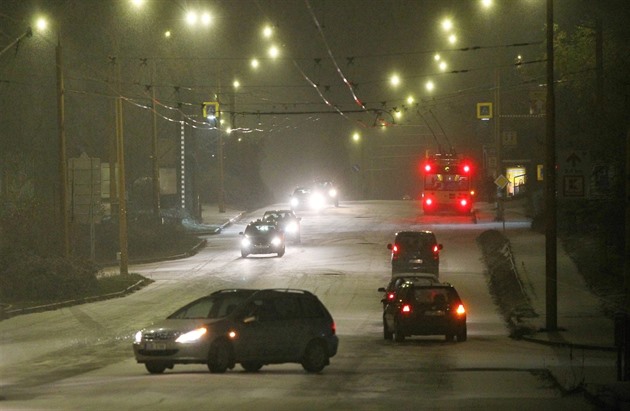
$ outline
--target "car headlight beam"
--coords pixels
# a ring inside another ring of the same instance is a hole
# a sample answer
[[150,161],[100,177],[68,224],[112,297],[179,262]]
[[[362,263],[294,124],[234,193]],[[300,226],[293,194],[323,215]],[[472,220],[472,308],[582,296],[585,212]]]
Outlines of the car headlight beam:
[[201,337],[207,333],[207,329],[205,327],[201,327],[183,334],[178,337],[175,341],[178,343],[193,343],[198,341]]

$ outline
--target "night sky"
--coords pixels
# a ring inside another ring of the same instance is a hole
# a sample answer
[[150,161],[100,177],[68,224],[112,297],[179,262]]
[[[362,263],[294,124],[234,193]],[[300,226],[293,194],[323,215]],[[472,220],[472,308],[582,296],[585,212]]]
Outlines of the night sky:
[[[495,0],[493,8],[483,9],[479,0],[336,0],[182,1],[148,0],[138,9],[125,0],[0,0],[0,45],[2,50],[25,32],[39,14],[50,19],[50,30],[23,39],[0,56],[0,148],[40,153],[34,166],[44,176],[46,168],[55,169],[55,157],[41,154],[56,151],[57,124],[55,47],[58,34],[62,44],[66,94],[66,127],[70,157],[83,152],[92,157],[105,158],[114,129],[114,97],[123,96],[126,100],[124,125],[132,180],[150,174],[147,150],[151,133],[150,91],[153,86],[158,102],[158,134],[166,153],[179,136],[178,122],[185,117],[188,129],[211,157],[217,133],[202,122],[201,103],[220,100],[224,126],[235,128],[227,143],[251,141],[259,154],[261,178],[279,202],[284,199],[295,185],[317,177],[334,179],[355,195],[357,178],[353,164],[382,176],[373,197],[398,198],[416,189],[415,167],[425,151],[452,148],[482,161],[482,146],[490,141],[491,131],[475,117],[475,103],[491,99],[499,71],[506,109],[526,113],[532,84],[524,85],[513,64],[518,54],[526,63],[544,59],[545,2],[541,0]],[[564,31],[589,21],[594,9],[584,0],[555,0],[556,22]],[[601,1],[609,25],[620,24],[624,1]],[[187,27],[184,16],[191,10],[211,13],[210,27]],[[451,17],[457,42],[450,44],[440,22]],[[268,58],[267,49],[272,44],[279,48],[278,59]],[[544,75],[544,63],[531,63],[531,72]],[[264,38],[261,31],[266,24],[273,28],[272,38]],[[437,53],[448,66],[441,72],[435,57]],[[394,72],[401,78],[396,88],[389,81]],[[353,132],[362,135],[359,144],[351,140]],[[261,64],[255,71],[251,66],[252,57]],[[431,80],[436,88],[430,92],[424,87]],[[234,168],[247,165],[229,158]],[[240,88],[233,90],[233,79],[239,80]],[[171,38],[164,38],[164,31],[171,30]]]

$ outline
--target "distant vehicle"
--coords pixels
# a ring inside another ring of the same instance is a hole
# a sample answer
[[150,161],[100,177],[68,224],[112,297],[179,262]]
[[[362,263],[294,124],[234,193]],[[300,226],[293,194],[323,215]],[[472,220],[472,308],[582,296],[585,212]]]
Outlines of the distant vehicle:
[[300,363],[307,372],[320,372],[336,354],[338,346],[335,324],[331,315],[317,297],[308,291],[285,289],[280,290],[270,289],[261,290],[234,289],[217,291],[194,301],[179,309],[165,319],[136,332],[133,347],[136,362],[144,364],[149,373],[160,374],[178,364],[207,364],[211,373],[222,373],[239,363],[246,371],[255,372],[265,365],[291,362]]
[[329,181],[319,181],[310,185],[297,187],[290,196],[290,205],[292,210],[313,210],[317,211],[331,205],[339,208],[339,192],[333,182]]
[[269,254],[276,253],[278,257],[282,257],[285,253],[285,235],[279,228],[276,222],[257,220],[248,224],[244,231],[238,234],[244,237],[241,242],[241,253],[242,257],[246,257],[250,254]]
[[419,272],[417,273],[401,273],[393,274],[389,283],[386,287],[382,287],[378,288],[378,291],[384,293],[383,297],[381,300],[384,309],[387,303],[394,302],[399,287],[406,282],[410,282],[419,285],[439,285],[440,281],[436,275],[431,273],[423,273]]
[[277,210],[268,210],[264,212],[262,220],[270,222],[276,222],[285,235],[285,237],[299,243],[301,242],[301,217],[296,216],[293,210],[289,209],[281,209]]
[[299,210],[312,209],[317,205],[312,203],[312,189],[309,187],[301,186],[296,188],[293,192],[290,197],[290,206],[292,210]]
[[423,212],[429,214],[440,211],[453,211],[459,213],[469,214],[473,212],[474,190],[472,184],[473,170],[470,160],[455,154],[444,153],[428,156],[421,167],[422,178],[422,192],[421,196]]
[[321,195],[323,203],[329,205],[334,205],[335,207],[339,207],[339,192],[337,188],[333,182],[328,180],[319,181],[314,184],[313,189],[314,195]]
[[466,310],[455,288],[451,284],[433,285],[419,285],[407,282],[400,286],[395,300],[386,305],[383,315],[383,329],[384,339],[389,340],[393,339],[398,342],[404,341],[406,337],[417,335],[444,335],[447,341],[452,341],[456,338],[459,343],[467,340],[467,327]]
[[417,271],[431,273],[439,277],[439,255],[444,246],[437,242],[435,234],[430,231],[401,231],[396,233],[394,243],[387,244],[387,248],[391,251],[391,258],[392,274],[403,272],[412,272]]

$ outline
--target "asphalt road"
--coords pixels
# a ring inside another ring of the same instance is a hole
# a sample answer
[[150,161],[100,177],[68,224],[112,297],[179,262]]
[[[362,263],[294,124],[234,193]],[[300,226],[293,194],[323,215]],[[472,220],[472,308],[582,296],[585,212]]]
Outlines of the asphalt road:
[[[422,216],[413,202],[397,201],[352,202],[317,213],[303,212],[302,243],[288,246],[284,257],[262,256],[240,257],[238,233],[249,219],[261,217],[263,209],[248,215],[218,235],[208,237],[208,245],[196,255],[186,259],[133,266],[130,270],[156,280],[153,284],[126,297],[47,312],[19,316],[0,322],[0,409],[39,410],[163,410],[218,409],[294,410],[357,409],[365,410],[402,409],[483,409],[594,410],[581,394],[562,393],[547,371],[548,366],[563,366],[562,354],[552,347],[512,340],[487,290],[484,269],[475,240],[493,217],[480,215],[478,225],[468,217]],[[239,366],[223,375],[210,374],[204,365],[180,365],[162,375],[150,375],[132,357],[131,336],[142,327],[164,317],[187,302],[218,289],[233,287],[261,288],[272,287],[304,288],[317,294],[334,316],[340,341],[339,353],[321,374],[309,375],[297,364],[267,366],[257,373],[244,373]],[[468,342],[447,344],[442,337],[414,337],[401,344],[383,340],[380,295],[375,289],[386,284],[390,275],[388,243],[396,230],[409,228],[433,230],[444,247],[441,256],[441,279],[455,285],[468,308]],[[592,362],[610,362],[610,356],[588,359]]]

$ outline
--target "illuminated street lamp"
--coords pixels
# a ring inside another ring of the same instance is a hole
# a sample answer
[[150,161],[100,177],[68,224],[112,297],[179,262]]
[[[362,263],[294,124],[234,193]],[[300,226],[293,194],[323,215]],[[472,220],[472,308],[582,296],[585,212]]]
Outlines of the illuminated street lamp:
[[278,47],[274,45],[272,45],[268,50],[268,54],[271,58],[275,58],[274,59],[278,57],[280,53]]
[[435,88],[435,83],[434,85],[433,81],[430,80],[425,83],[425,89],[430,92],[432,92]]
[[396,87],[399,85],[400,85],[401,80],[399,76],[400,75],[395,74],[390,77],[390,82],[392,86]]

